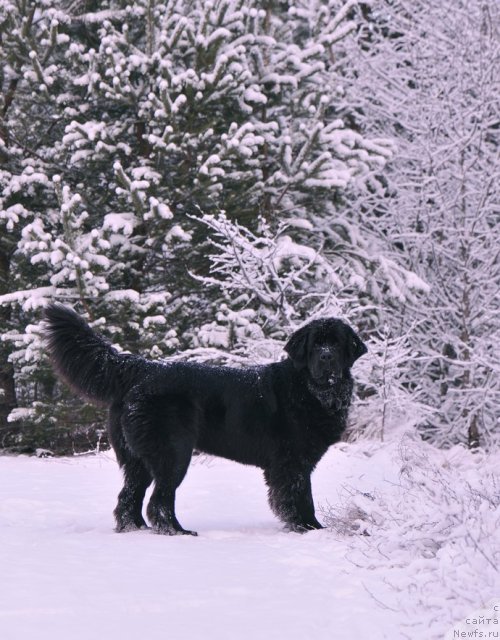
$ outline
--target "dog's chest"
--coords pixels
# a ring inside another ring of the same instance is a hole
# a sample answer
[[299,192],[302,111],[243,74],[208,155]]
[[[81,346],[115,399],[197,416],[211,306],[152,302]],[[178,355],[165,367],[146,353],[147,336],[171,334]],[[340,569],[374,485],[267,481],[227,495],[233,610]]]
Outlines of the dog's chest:
[[313,464],[317,462],[331,445],[340,440],[346,425],[346,421],[348,404],[339,411],[330,407],[326,408],[317,399],[315,402],[303,403],[295,413],[295,423],[292,437],[292,441],[296,442],[304,457],[308,457]]
[[331,417],[335,416],[340,419],[346,419],[351,400],[352,392],[352,381],[345,381],[326,389],[318,389],[308,384],[310,394],[317,400],[326,414]]

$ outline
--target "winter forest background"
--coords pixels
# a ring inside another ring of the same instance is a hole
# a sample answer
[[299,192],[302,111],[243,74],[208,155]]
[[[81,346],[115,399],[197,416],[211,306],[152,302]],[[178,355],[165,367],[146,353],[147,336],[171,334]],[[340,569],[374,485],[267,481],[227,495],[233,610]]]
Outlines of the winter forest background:
[[151,358],[180,357],[236,365],[279,359],[286,336],[304,320],[337,314],[351,321],[369,345],[370,353],[357,364],[357,396],[351,416],[354,436],[383,437],[410,427],[441,448],[460,443],[488,448],[499,444],[500,369],[499,78],[499,14],[495,0],[264,1],[244,0],[107,0],[0,0],[0,447],[22,452],[44,447],[63,454],[105,446],[104,413],[80,402],[54,379],[43,351],[42,307],[51,299],[72,305],[113,342]]

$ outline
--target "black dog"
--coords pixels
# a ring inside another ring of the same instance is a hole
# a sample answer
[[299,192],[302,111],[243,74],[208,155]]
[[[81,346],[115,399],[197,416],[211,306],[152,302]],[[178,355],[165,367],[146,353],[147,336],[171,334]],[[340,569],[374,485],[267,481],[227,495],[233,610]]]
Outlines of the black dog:
[[146,489],[154,479],[155,487],[146,512],[155,532],[166,534],[197,534],[183,529],[175,516],[175,493],[186,473],[194,449],[262,468],[269,491],[270,507],[290,530],[299,531],[322,528],[315,515],[310,478],[311,473],[330,445],[338,441],[345,427],[353,386],[350,369],[355,360],[367,352],[366,347],[350,327],[338,319],[315,320],[295,332],[285,346],[288,358],[279,362],[240,370],[203,364],[152,362],[137,356],[120,353],[94,331],[73,311],[59,304],[52,304],[46,309],[48,349],[54,368],[75,391],[92,401],[109,405],[109,437],[124,473],[124,483],[114,512],[117,532],[147,527],[142,515],[142,505]]

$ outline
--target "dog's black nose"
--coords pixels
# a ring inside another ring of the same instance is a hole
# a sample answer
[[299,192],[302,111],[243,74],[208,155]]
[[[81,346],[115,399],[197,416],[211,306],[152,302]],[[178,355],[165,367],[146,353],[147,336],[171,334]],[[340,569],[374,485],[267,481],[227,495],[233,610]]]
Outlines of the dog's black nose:
[[329,351],[325,351],[320,354],[320,361],[325,362],[331,362],[333,358],[333,354]]

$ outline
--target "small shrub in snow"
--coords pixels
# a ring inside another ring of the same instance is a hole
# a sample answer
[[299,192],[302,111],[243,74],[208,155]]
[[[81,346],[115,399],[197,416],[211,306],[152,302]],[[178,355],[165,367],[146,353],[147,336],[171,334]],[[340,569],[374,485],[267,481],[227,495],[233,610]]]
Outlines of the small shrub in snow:
[[350,428],[347,434],[349,439],[369,438],[382,441],[390,440],[421,423],[434,412],[424,401],[418,381],[413,380],[414,372],[408,368],[408,361],[418,359],[418,354],[411,344],[410,332],[395,336],[390,335],[390,329],[386,327],[371,335],[368,354],[357,366],[356,381],[359,397],[353,408],[350,418]]
[[[342,507],[329,507],[324,517],[327,525],[338,534],[354,536],[349,558],[356,564],[380,572],[385,582],[391,585],[394,595],[390,602],[382,603],[389,607],[403,609],[408,615],[409,625],[430,625],[437,632],[426,637],[438,638],[451,625],[473,609],[486,604],[500,589],[500,575],[498,569],[500,562],[500,476],[498,472],[498,458],[480,453],[472,453],[460,445],[447,451],[440,451],[412,436],[405,436],[397,447],[392,444],[399,471],[399,482],[384,484],[367,493],[350,486],[345,488]],[[376,450],[369,458],[369,464],[377,465],[382,456]]]

